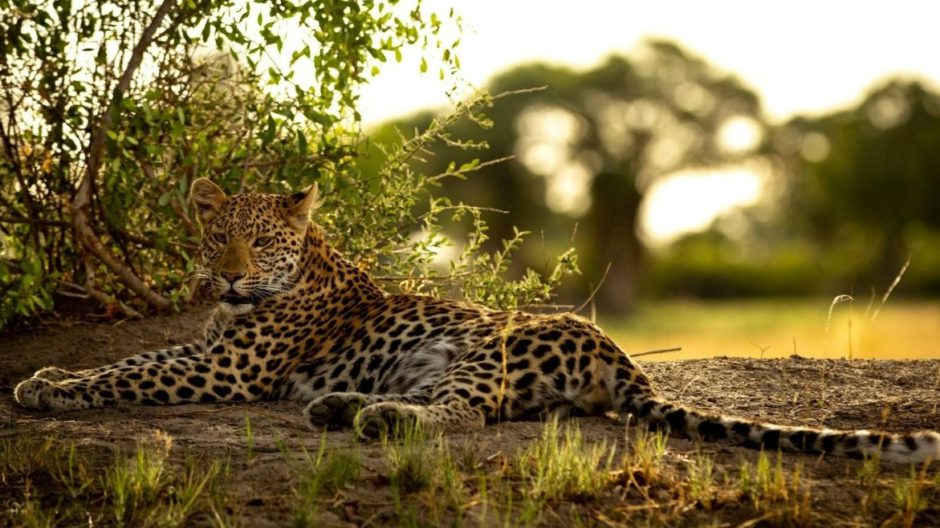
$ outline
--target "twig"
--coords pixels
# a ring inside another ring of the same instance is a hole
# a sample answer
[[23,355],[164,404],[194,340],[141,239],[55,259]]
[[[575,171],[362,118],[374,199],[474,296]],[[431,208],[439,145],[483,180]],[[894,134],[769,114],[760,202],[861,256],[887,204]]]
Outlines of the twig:
[[843,302],[854,302],[854,298],[849,295],[842,294],[835,297],[830,305],[826,322],[825,330],[824,353],[828,355],[829,337],[829,332],[833,311],[836,305]]
[[700,380],[704,376],[700,375],[696,375],[680,390],[677,396],[677,399],[681,400],[687,390],[696,382]]
[[629,354],[630,357],[633,358],[651,355],[658,354],[673,352],[681,351],[683,347],[672,347],[674,348],[658,349],[635,354]]
[[13,223],[24,224],[39,225],[61,227],[70,227],[70,223],[63,221],[26,218],[9,217],[5,216],[0,218],[0,223]]
[[573,313],[572,310],[575,306],[570,304],[544,303],[542,304],[527,304],[516,307],[517,309],[522,311],[531,310],[553,310],[557,312],[568,313]]
[[427,179],[430,181],[437,181],[444,178],[462,174],[475,172],[487,167],[515,159],[515,155],[509,155],[480,163],[471,169],[463,170],[458,169],[453,171],[448,171],[431,176]]
[[491,96],[491,100],[495,100],[510,96],[528,94],[543,91],[549,87],[547,85],[543,85],[529,88],[515,90],[505,91],[495,95]]
[[446,275],[436,276],[401,275],[397,276],[391,275],[386,275],[372,276],[372,280],[383,281],[404,281],[408,280],[419,281],[426,281],[430,282],[435,281],[444,281],[459,277],[471,275],[471,271],[465,271]]
[[883,296],[879,305],[873,314],[870,320],[873,323],[886,303],[891,294],[898,285],[909,266],[911,262],[911,254],[909,254],[904,264]]
[[597,293],[605,281],[611,268],[612,264],[611,262],[608,262],[604,273],[601,279],[597,285],[593,290],[589,296],[573,313],[580,313],[587,305],[593,301]]

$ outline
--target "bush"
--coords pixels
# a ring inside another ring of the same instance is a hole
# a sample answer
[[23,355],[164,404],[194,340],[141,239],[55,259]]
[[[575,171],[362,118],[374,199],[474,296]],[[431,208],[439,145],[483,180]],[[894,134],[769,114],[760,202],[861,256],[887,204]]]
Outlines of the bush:
[[[414,47],[446,77],[456,68],[459,17],[425,12],[419,0],[407,6],[395,1],[315,0],[307,3],[200,0],[178,4],[172,0],[101,0],[76,4],[62,0],[16,0],[0,17],[0,140],[0,328],[14,318],[53,308],[53,298],[79,297],[134,313],[144,309],[168,309],[188,297],[198,237],[186,199],[190,181],[209,176],[229,192],[256,190],[283,192],[318,182],[326,196],[319,221],[349,256],[399,290],[445,291],[473,278],[473,298],[507,306],[542,299],[574,262],[566,255],[556,273],[508,286],[495,276],[502,265],[472,246],[446,273],[433,269],[438,219],[442,214],[479,215],[478,209],[432,197],[430,193],[441,177],[463,176],[474,169],[474,163],[435,177],[413,172],[405,163],[430,141],[446,137],[450,117],[435,121],[428,130],[402,141],[389,152],[387,163],[376,173],[364,173],[356,164],[364,140],[356,107],[358,88],[378,72],[381,63]],[[458,106],[457,115],[476,115],[490,104],[486,95]],[[473,226],[470,240],[486,237],[482,219]],[[312,72],[313,79],[295,79],[295,72]],[[493,294],[508,288],[509,295]]]

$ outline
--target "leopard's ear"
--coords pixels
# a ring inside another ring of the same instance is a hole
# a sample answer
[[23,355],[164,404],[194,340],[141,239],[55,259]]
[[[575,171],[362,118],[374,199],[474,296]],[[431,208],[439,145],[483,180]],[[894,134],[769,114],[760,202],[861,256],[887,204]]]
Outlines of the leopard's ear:
[[198,178],[192,184],[190,191],[190,201],[196,209],[197,218],[202,226],[206,226],[219,211],[226,198],[226,196],[223,190],[207,178]]
[[286,212],[286,216],[289,223],[297,230],[302,231],[305,229],[309,221],[310,214],[319,207],[318,196],[318,184],[314,183],[303,191],[293,194],[288,197],[288,204]]

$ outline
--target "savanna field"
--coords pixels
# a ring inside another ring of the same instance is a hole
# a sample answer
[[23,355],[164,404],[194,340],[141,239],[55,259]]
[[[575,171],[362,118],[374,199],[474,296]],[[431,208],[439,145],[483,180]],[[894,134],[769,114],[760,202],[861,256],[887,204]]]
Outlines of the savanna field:
[[[12,526],[634,526],[706,525],[711,526],[930,526],[940,522],[940,477],[934,468],[891,465],[877,461],[762,452],[719,444],[698,444],[604,418],[578,418],[560,422],[522,422],[493,425],[478,433],[445,436],[411,430],[399,439],[358,444],[350,431],[311,430],[300,420],[301,402],[133,407],[54,414],[24,412],[10,398],[14,382],[44,364],[91,366],[129,354],[133,349],[182,342],[199,328],[191,320],[206,315],[203,309],[184,314],[115,323],[51,322],[44,328],[8,335],[0,344],[3,427],[0,431],[1,524]],[[904,361],[869,346],[894,343],[895,354],[919,353],[938,331],[940,310],[935,302],[888,302],[874,321],[844,303],[835,308],[829,326],[829,356],[811,356],[811,349],[824,350],[829,302],[801,301],[674,302],[642,306],[634,318],[602,323],[631,351],[683,346],[681,359],[662,352],[640,361],[664,395],[701,408],[786,424],[907,431],[937,426],[940,361]],[[847,361],[849,320],[857,340]],[[777,359],[791,354],[794,338],[801,358]]]

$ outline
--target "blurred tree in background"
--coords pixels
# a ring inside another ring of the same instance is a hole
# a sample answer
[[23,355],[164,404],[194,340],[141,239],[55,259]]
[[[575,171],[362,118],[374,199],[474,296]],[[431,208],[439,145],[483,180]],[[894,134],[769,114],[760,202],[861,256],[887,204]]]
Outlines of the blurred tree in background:
[[798,117],[767,131],[761,154],[774,165],[773,182],[763,205],[727,213],[704,232],[684,236],[660,254],[644,280],[645,291],[652,295],[691,295],[713,297],[772,295],[830,295],[849,293],[863,298],[886,291],[901,270],[906,270],[896,292],[923,296],[940,294],[940,136],[940,94],[915,81],[894,78],[871,89],[857,106],[815,117]]
[[[447,162],[468,163],[482,155],[489,159],[514,158],[481,168],[478,175],[466,182],[448,182],[446,194],[512,213],[503,219],[493,218],[490,226],[503,237],[516,225],[545,234],[550,248],[566,244],[577,226],[574,240],[582,265],[585,284],[572,297],[587,297],[589,284],[602,284],[595,299],[600,310],[623,311],[633,303],[644,260],[644,249],[638,237],[638,216],[645,192],[656,179],[683,168],[712,166],[737,161],[754,154],[750,146],[729,144],[722,133],[728,126],[762,127],[758,97],[738,81],[670,42],[650,41],[633,57],[612,57],[594,69],[582,72],[546,65],[523,66],[495,77],[487,89],[498,96],[485,127],[465,120],[454,134],[489,146],[482,154],[441,142],[426,164],[431,172],[445,171]],[[430,113],[392,124],[372,136],[377,141],[395,137],[391,129],[424,128]],[[529,252],[524,263],[537,267],[539,255]]]
[[778,130],[776,145],[789,168],[786,209],[782,220],[797,234],[817,245],[822,256],[828,251],[845,254],[854,261],[848,279],[857,284],[880,284],[897,273],[910,255],[912,277],[920,289],[940,292],[940,147],[940,94],[932,93],[916,81],[892,80],[871,90],[858,107],[815,118],[797,118]]
[[[912,261],[898,292],[940,294],[940,188],[940,105],[938,95],[917,82],[893,80],[871,91],[857,107],[812,118],[799,117],[780,125],[769,124],[761,112],[758,97],[741,83],[672,43],[650,41],[628,57],[612,57],[593,69],[581,72],[541,64],[521,66],[497,76],[487,87],[497,98],[487,123],[459,122],[456,135],[489,147],[477,153],[445,143],[436,144],[430,157],[415,163],[434,172],[446,172],[448,162],[471,163],[476,159],[510,160],[480,167],[477,178],[445,182],[445,194],[509,212],[491,222],[493,231],[505,237],[516,225],[539,234],[545,245],[529,244],[516,263],[539,267],[539,247],[554,249],[575,243],[584,275],[565,291],[565,301],[577,306],[601,280],[607,265],[611,267],[595,299],[598,309],[616,312],[629,308],[636,292],[649,296],[734,297],[738,296],[863,294],[888,288],[910,254]],[[732,167],[753,161],[769,173],[764,199],[758,205],[726,212],[703,232],[690,234],[655,252],[643,247],[637,233],[640,207],[652,183],[691,169]],[[375,142],[392,141],[396,130],[422,129],[434,114],[429,112],[381,126],[372,137]],[[360,162],[366,172],[383,158],[376,152]]]

